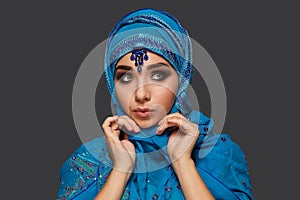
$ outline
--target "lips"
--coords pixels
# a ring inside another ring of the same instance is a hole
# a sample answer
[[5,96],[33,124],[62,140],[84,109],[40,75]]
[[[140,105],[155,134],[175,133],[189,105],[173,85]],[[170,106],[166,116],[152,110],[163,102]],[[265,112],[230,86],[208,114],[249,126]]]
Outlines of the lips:
[[150,113],[154,111],[155,110],[153,110],[149,108],[137,108],[133,109],[134,114],[138,117],[141,118],[146,118],[150,116]]

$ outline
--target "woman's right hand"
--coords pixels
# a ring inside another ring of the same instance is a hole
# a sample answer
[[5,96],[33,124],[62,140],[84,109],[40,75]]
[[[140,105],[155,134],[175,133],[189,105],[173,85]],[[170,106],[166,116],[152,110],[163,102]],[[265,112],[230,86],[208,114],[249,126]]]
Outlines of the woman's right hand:
[[[128,140],[128,134],[124,131],[132,131],[137,133],[141,130],[137,125],[132,119],[125,115],[123,116],[114,116],[106,118],[102,125],[107,143],[110,157],[112,159],[114,166],[113,168],[124,172],[131,173],[134,167],[135,162],[136,158],[135,148],[133,144]],[[122,129],[124,134],[123,137],[124,139],[120,140],[120,129]]]
[[[128,131],[139,132],[140,130],[134,121],[127,116],[114,116],[106,118],[102,125],[108,148],[109,152],[109,155],[113,162],[114,166],[105,184],[96,197],[95,200],[110,199],[120,199],[123,193],[127,183],[130,177],[135,164],[136,157],[135,148],[133,144],[128,140],[128,135],[124,132]],[[120,140],[120,130],[121,128],[124,134],[122,140]]]

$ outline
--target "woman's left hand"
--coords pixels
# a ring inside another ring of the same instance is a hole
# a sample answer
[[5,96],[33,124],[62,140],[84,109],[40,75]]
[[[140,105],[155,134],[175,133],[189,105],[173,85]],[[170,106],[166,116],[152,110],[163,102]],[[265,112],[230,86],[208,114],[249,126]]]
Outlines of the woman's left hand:
[[200,133],[197,124],[191,122],[182,115],[179,113],[175,113],[167,115],[158,123],[157,134],[159,135],[163,133],[166,128],[173,127],[170,135],[167,147],[168,153],[170,158],[172,162],[179,160],[191,159],[191,154],[198,137]]

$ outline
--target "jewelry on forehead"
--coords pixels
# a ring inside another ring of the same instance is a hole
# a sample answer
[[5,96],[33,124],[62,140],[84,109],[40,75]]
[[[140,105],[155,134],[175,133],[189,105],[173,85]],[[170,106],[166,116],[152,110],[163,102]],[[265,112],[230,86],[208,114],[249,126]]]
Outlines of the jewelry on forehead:
[[148,60],[148,56],[146,50],[146,49],[142,48],[144,49],[136,49],[132,51],[132,54],[130,58],[131,61],[135,61],[135,66],[137,67],[137,71],[140,72],[142,71],[142,65],[145,63],[143,62]]

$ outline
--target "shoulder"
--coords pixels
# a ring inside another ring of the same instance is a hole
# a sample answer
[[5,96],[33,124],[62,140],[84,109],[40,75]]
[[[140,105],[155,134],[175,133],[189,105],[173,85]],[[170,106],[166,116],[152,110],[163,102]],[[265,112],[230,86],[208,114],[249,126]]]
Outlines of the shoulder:
[[247,169],[247,166],[244,153],[238,144],[232,140],[228,134],[221,134],[211,133],[206,135],[202,143],[197,146],[197,150],[194,152],[194,156],[198,164],[205,168],[209,170],[215,170],[222,174],[223,174],[227,171],[228,167],[235,163],[238,163],[240,167]]
[[244,160],[245,156],[240,146],[234,141],[232,139],[228,134],[224,134],[216,134],[212,137],[218,137],[216,141],[216,143],[213,149],[216,153],[217,152],[222,155],[223,153],[224,157],[228,157],[234,160],[238,160],[240,159]]
[[82,171],[82,169],[88,169],[92,167],[90,166],[98,166],[99,164],[99,159],[97,159],[99,153],[99,149],[105,144],[101,138],[97,138],[83,144],[71,154],[67,160],[65,161],[61,170],[61,174],[67,170],[71,167],[73,169],[77,169],[78,171]]
[[223,134],[218,134],[210,132],[203,138],[202,142],[197,145],[196,148],[198,151],[198,157],[202,158],[214,156],[216,153],[225,157],[228,157],[236,159],[242,159],[244,158],[244,154],[242,150],[238,144],[232,140],[230,136],[227,134],[221,133]]
[[213,133],[207,135],[203,141],[200,147],[195,156],[196,162],[197,167],[202,169],[206,171],[217,180],[223,184],[229,189],[235,193],[241,199],[251,199],[251,189],[250,178],[247,164],[244,153],[239,145],[231,139],[231,137],[227,134],[217,134]]
[[104,148],[105,144],[103,138],[97,138],[81,145],[78,149],[74,151],[71,155],[64,163],[61,169],[60,174],[60,187],[58,193],[59,199],[68,198],[72,198],[76,196],[80,193],[84,191],[96,181],[98,177],[98,171],[100,163],[99,158],[99,149]]

